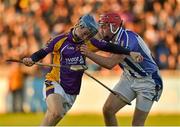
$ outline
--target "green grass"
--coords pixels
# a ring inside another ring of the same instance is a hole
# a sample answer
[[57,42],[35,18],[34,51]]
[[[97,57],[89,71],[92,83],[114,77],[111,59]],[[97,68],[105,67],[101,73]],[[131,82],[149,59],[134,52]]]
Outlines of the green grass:
[[[7,125],[11,126],[13,125],[18,126],[22,126],[26,125],[31,126],[35,126],[40,124],[44,114],[40,113],[17,113],[15,114],[0,114],[0,126],[7,126]],[[90,114],[83,114],[75,115],[67,114],[64,118],[58,125],[77,126],[83,125],[90,126],[99,126],[104,125],[103,119],[102,115]],[[172,114],[168,114],[164,115],[161,114],[157,115],[153,115],[149,116],[146,122],[146,125],[149,126],[180,126],[180,114],[178,115]],[[118,122],[122,125],[126,126],[130,126],[132,118],[133,117],[120,115],[119,117],[118,115]]]

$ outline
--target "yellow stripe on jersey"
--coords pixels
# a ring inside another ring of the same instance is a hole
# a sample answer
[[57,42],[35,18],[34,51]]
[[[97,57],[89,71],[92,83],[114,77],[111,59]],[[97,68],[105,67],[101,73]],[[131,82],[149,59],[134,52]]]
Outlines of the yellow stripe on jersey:
[[47,87],[46,86],[46,91],[47,91],[54,88],[54,86],[52,85]]
[[84,42],[86,43],[84,44],[87,44],[88,49],[92,51],[93,52],[97,52],[98,50],[98,48],[97,48],[92,44],[90,40],[88,40]]
[[[64,41],[68,38],[66,37],[65,37],[61,39],[55,44],[53,52],[53,64],[60,65],[60,55],[59,50]],[[54,67],[53,67],[51,71],[52,72],[47,73],[46,78],[47,80],[59,82],[60,74],[60,68]]]
[[53,51],[55,52],[59,52],[58,51],[63,43],[67,38],[68,37],[65,37],[61,39],[55,44],[54,49]]

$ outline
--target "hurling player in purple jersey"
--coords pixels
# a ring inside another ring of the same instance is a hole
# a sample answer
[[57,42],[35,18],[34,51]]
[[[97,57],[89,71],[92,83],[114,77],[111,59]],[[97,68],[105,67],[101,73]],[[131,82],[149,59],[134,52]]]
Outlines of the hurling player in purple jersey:
[[[46,99],[47,106],[47,110],[44,118],[41,124],[43,126],[53,126],[57,124],[63,117],[72,106],[75,101],[77,95],[79,94],[81,85],[81,81],[83,73],[83,71],[75,71],[68,69],[70,68],[65,68],[61,67],[62,66],[81,65],[85,65],[85,58],[81,53],[79,50],[80,45],[84,43],[86,43],[90,46],[90,42],[89,39],[93,37],[98,31],[98,25],[94,19],[91,15],[88,14],[81,17],[75,27],[71,29],[68,33],[64,33],[57,36],[52,39],[50,39],[46,46],[38,51],[34,53],[29,57],[23,59],[23,63],[28,66],[31,66],[36,62],[44,58],[47,54],[52,53],[53,55],[53,64],[61,65],[60,68],[54,67],[52,69],[48,74],[47,72],[46,79],[44,85],[43,94],[45,101]],[[91,46],[92,51],[94,51],[98,49],[93,46]]]
[[117,13],[110,12],[101,15],[99,21],[100,29],[98,34],[100,34],[104,40],[99,43],[92,43],[97,47],[102,50],[106,51],[104,42],[105,43],[115,44],[116,48],[116,54],[121,48],[125,48],[135,52],[139,52],[143,57],[143,61],[141,57],[137,57],[137,61],[128,55],[113,54],[109,57],[104,57],[96,54],[88,50],[88,48],[86,45],[82,45],[80,49],[83,54],[98,64],[108,69],[112,68],[118,64],[124,71],[119,82],[118,82],[114,88],[114,92],[115,91],[120,94],[121,98],[119,98],[111,93],[105,103],[103,109],[104,121],[107,126],[118,126],[118,124],[115,116],[118,111],[125,106],[135,99],[136,99],[136,106],[132,122],[132,126],[143,126],[152,106],[154,101],[158,101],[161,95],[163,86],[161,76],[160,76],[158,67],[153,58],[149,49],[141,37],[137,34],[133,32],[122,27],[123,22],[120,17]]
[[[23,63],[28,66],[32,66],[36,62],[44,58],[48,53],[53,53],[53,64],[60,65],[60,68],[54,67],[52,69],[46,76],[46,79],[44,85],[43,94],[47,104],[47,111],[41,125],[44,126],[53,126],[57,124],[63,117],[72,106],[75,101],[77,95],[79,94],[81,85],[82,76],[84,71],[74,71],[64,67],[64,66],[79,65],[84,65],[86,64],[84,56],[79,49],[80,45],[86,43],[90,50],[94,52],[98,50],[96,47],[91,44],[92,42],[95,44],[100,42],[96,39],[92,39],[93,35],[94,37],[98,31],[98,25],[94,19],[91,15],[88,14],[81,17],[76,25],[67,33],[61,34],[55,37],[49,41],[45,47],[34,53],[29,57],[23,59]],[[120,51],[118,50],[117,52],[129,55],[133,58],[140,57],[140,53],[131,52],[123,47]],[[107,43],[104,43],[104,48],[108,51],[110,51],[114,48],[109,48],[112,46]],[[116,49],[112,51],[116,52]]]

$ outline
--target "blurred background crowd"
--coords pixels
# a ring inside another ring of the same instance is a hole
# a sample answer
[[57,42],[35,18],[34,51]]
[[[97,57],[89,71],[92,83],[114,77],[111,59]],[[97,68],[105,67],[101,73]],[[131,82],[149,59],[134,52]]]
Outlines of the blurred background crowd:
[[145,40],[153,52],[154,55],[161,70],[162,69],[180,69],[180,11],[180,0],[0,0],[0,58],[1,64],[3,64],[3,60],[7,58],[16,56],[21,57],[28,55],[32,53],[41,47],[46,43],[49,38],[58,34],[64,32],[68,31],[76,22],[80,16],[86,13],[92,13],[97,19],[99,15],[106,11],[114,11],[120,14],[122,18],[125,22],[124,24],[126,28],[131,29],[141,35]]
[[[24,84],[28,85],[30,79],[32,84],[37,83],[42,83],[44,81],[34,79],[37,78],[42,78],[49,70],[46,68],[41,68],[37,67],[28,68],[15,63],[6,65],[8,64],[4,62],[7,58],[14,58],[18,59],[31,54],[41,48],[46,43],[49,38],[61,33],[67,31],[74,26],[79,17],[86,13],[91,13],[98,19],[99,15],[107,11],[114,11],[118,13],[124,21],[124,25],[125,27],[134,31],[141,35],[150,48],[160,69],[167,69],[176,70],[180,69],[180,0],[0,0],[0,67],[6,67],[10,73],[9,76],[9,88],[12,94],[12,100],[19,101],[17,104],[12,107],[12,111],[22,111],[23,107],[22,106]],[[97,70],[102,71],[104,70],[90,61],[87,62],[92,72]],[[49,64],[51,60],[51,54],[42,61]],[[32,90],[27,90],[26,93],[32,94]],[[114,72],[120,71],[115,67]],[[40,95],[35,96],[39,97]],[[31,79],[32,75],[33,79]],[[32,102],[32,104],[36,102]]]

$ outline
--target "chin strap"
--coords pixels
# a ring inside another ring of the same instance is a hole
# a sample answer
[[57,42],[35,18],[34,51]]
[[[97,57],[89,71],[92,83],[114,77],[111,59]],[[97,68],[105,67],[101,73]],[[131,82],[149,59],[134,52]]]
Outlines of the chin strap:
[[113,30],[113,26],[110,22],[110,29],[113,34],[116,34],[119,29],[119,26],[114,32]]
[[74,41],[79,43],[83,41],[83,40],[79,38],[75,32],[75,31],[78,26],[77,24],[72,31],[73,37],[73,39]]

